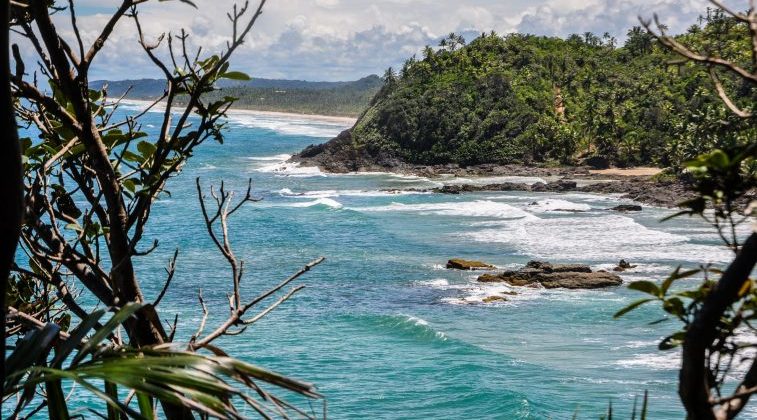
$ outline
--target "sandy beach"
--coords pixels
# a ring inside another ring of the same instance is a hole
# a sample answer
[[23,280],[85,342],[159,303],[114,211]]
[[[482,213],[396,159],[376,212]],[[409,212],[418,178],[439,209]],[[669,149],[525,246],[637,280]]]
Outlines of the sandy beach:
[[[302,120],[318,122],[335,123],[348,125],[352,125],[356,122],[356,118],[351,117],[329,116],[325,115],[307,114],[294,113],[270,111],[253,110],[247,109],[231,108],[227,113],[230,115],[243,115],[267,117],[283,118],[297,120]],[[124,99],[121,103],[131,105],[147,107],[151,105],[154,101],[130,99]],[[164,109],[166,103],[160,102],[153,107],[157,110]],[[180,109],[178,106],[176,109]]]

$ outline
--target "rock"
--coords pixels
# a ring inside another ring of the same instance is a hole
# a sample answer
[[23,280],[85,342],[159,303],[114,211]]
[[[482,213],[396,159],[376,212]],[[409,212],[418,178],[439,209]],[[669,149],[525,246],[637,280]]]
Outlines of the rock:
[[576,289],[593,289],[622,285],[622,280],[618,275],[604,271],[592,272],[589,266],[582,264],[552,264],[540,261],[531,261],[523,269],[512,271],[506,271],[496,274],[484,274],[478,277],[477,281],[485,283],[503,282],[515,286],[536,287],[540,286],[549,289],[559,288]]
[[557,272],[575,272],[590,273],[592,272],[591,268],[587,265],[583,264],[552,264],[547,262],[539,261],[530,261],[526,264],[526,268],[535,269],[548,273]]
[[435,188],[431,191],[446,194],[459,194],[463,192],[492,191],[529,191],[530,187],[524,183],[518,183],[504,182],[506,183],[479,185],[464,184],[446,185],[439,188]]
[[494,283],[501,282],[503,281],[500,276],[501,275],[495,274],[483,274],[477,278],[478,283],[479,282],[486,283]]
[[579,163],[584,166],[588,166],[594,169],[608,169],[610,166],[610,161],[606,157],[600,156],[591,156],[584,159]]
[[618,272],[623,272],[623,271],[637,267],[637,265],[633,265],[623,259],[621,259],[617,266],[613,269],[613,271]]
[[617,206],[610,209],[610,210],[622,212],[635,212],[642,211],[642,206],[638,205],[619,205]]
[[546,192],[547,190],[547,184],[541,182],[537,182],[531,185],[531,191],[534,192]]
[[554,181],[546,184],[546,189],[549,191],[562,192],[575,190],[577,187],[577,182],[573,181],[565,180]]
[[591,273],[573,272],[559,272],[547,273],[543,272],[533,273],[526,273],[519,271],[513,271],[497,274],[499,275],[486,275],[479,277],[478,281],[485,282],[504,282],[514,286],[534,286],[539,285],[547,289],[563,288],[572,289],[592,289],[618,286],[622,284],[622,279],[615,274],[606,272],[595,272]]
[[483,299],[482,302],[485,303],[503,302],[507,302],[507,298],[500,296],[490,296]]
[[491,269],[496,268],[489,264],[483,262],[477,261],[473,261],[461,259],[452,259],[447,262],[446,268],[450,269],[467,270],[472,270]]

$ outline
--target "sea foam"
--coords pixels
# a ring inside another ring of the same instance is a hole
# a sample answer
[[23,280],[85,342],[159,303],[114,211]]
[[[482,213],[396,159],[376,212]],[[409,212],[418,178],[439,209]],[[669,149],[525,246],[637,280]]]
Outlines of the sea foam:
[[535,257],[555,260],[612,261],[624,258],[634,262],[640,260],[651,262],[657,262],[663,259],[722,262],[728,261],[731,255],[721,247],[692,243],[687,236],[667,232],[646,227],[636,222],[632,218],[618,215],[607,215],[590,217],[568,217],[537,219],[525,219],[518,223],[504,224],[495,228],[469,232],[465,235],[476,241],[510,245],[521,253]]
[[334,209],[339,209],[343,207],[343,205],[337,201],[329,198],[319,198],[313,201],[297,203],[286,205],[289,207],[305,208],[318,206],[331,208]]
[[450,202],[415,204],[410,204],[394,203],[384,206],[356,208],[354,210],[366,212],[406,212],[424,214],[429,214],[447,216],[480,217],[503,219],[537,219],[537,217],[523,210],[508,204],[485,200],[478,200],[469,202]]
[[316,167],[306,166],[300,166],[300,162],[279,162],[271,165],[266,165],[256,169],[257,172],[271,173],[282,176],[299,177],[323,177],[327,176]]

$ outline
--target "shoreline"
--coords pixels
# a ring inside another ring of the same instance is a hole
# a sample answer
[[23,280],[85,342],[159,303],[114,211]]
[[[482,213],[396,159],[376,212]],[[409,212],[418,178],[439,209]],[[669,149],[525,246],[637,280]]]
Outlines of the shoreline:
[[[226,113],[231,116],[240,115],[274,117],[300,120],[304,120],[320,122],[342,124],[352,126],[358,119],[354,117],[333,116],[314,114],[306,114],[290,112],[256,110],[243,108],[236,108],[232,107]],[[120,103],[130,105],[147,106],[151,105],[154,101],[138,99],[124,99]],[[159,110],[165,109],[165,103],[161,101],[153,108]]]
[[451,183],[439,188],[432,188],[423,191],[445,194],[460,194],[485,191],[492,192],[517,191],[564,193],[575,192],[620,195],[620,198],[656,207],[675,208],[682,202],[694,196],[687,185],[681,180],[664,176],[664,168],[647,167],[596,169],[584,166],[545,167],[514,164],[507,165],[487,164],[465,167],[456,164],[440,165],[415,165],[395,162],[391,165],[366,164],[350,168],[332,161],[325,162],[296,155],[289,161],[298,162],[303,166],[316,167],[325,173],[372,172],[386,172],[448,181],[457,178],[541,178],[544,182],[529,183],[520,181],[494,180],[490,183],[475,182]]

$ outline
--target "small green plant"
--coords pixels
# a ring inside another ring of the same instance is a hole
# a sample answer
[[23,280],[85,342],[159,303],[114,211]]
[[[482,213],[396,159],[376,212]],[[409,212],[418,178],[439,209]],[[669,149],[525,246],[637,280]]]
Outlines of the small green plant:
[[[3,399],[15,395],[19,396],[12,414],[14,419],[34,401],[36,387],[43,385],[47,399],[42,404],[47,405],[52,419],[68,419],[70,415],[64,391],[64,382],[78,385],[107,404],[108,418],[117,418],[122,415],[137,419],[156,419],[156,399],[189,408],[195,413],[219,418],[242,419],[234,400],[265,417],[272,413],[273,406],[286,405],[282,400],[267,393],[254,383],[263,383],[312,398],[320,397],[312,385],[287,378],[259,367],[231,358],[220,350],[207,354],[189,351],[177,345],[163,345],[136,349],[127,345],[111,343],[110,338],[118,335],[117,329],[144,306],[132,303],[121,308],[103,325],[98,324],[107,311],[101,309],[93,312],[67,334],[55,323],[38,325],[19,340],[6,362],[7,376],[3,385]],[[119,389],[129,391],[129,397],[123,402],[119,397]],[[256,389],[256,396],[250,395],[244,390]]]

